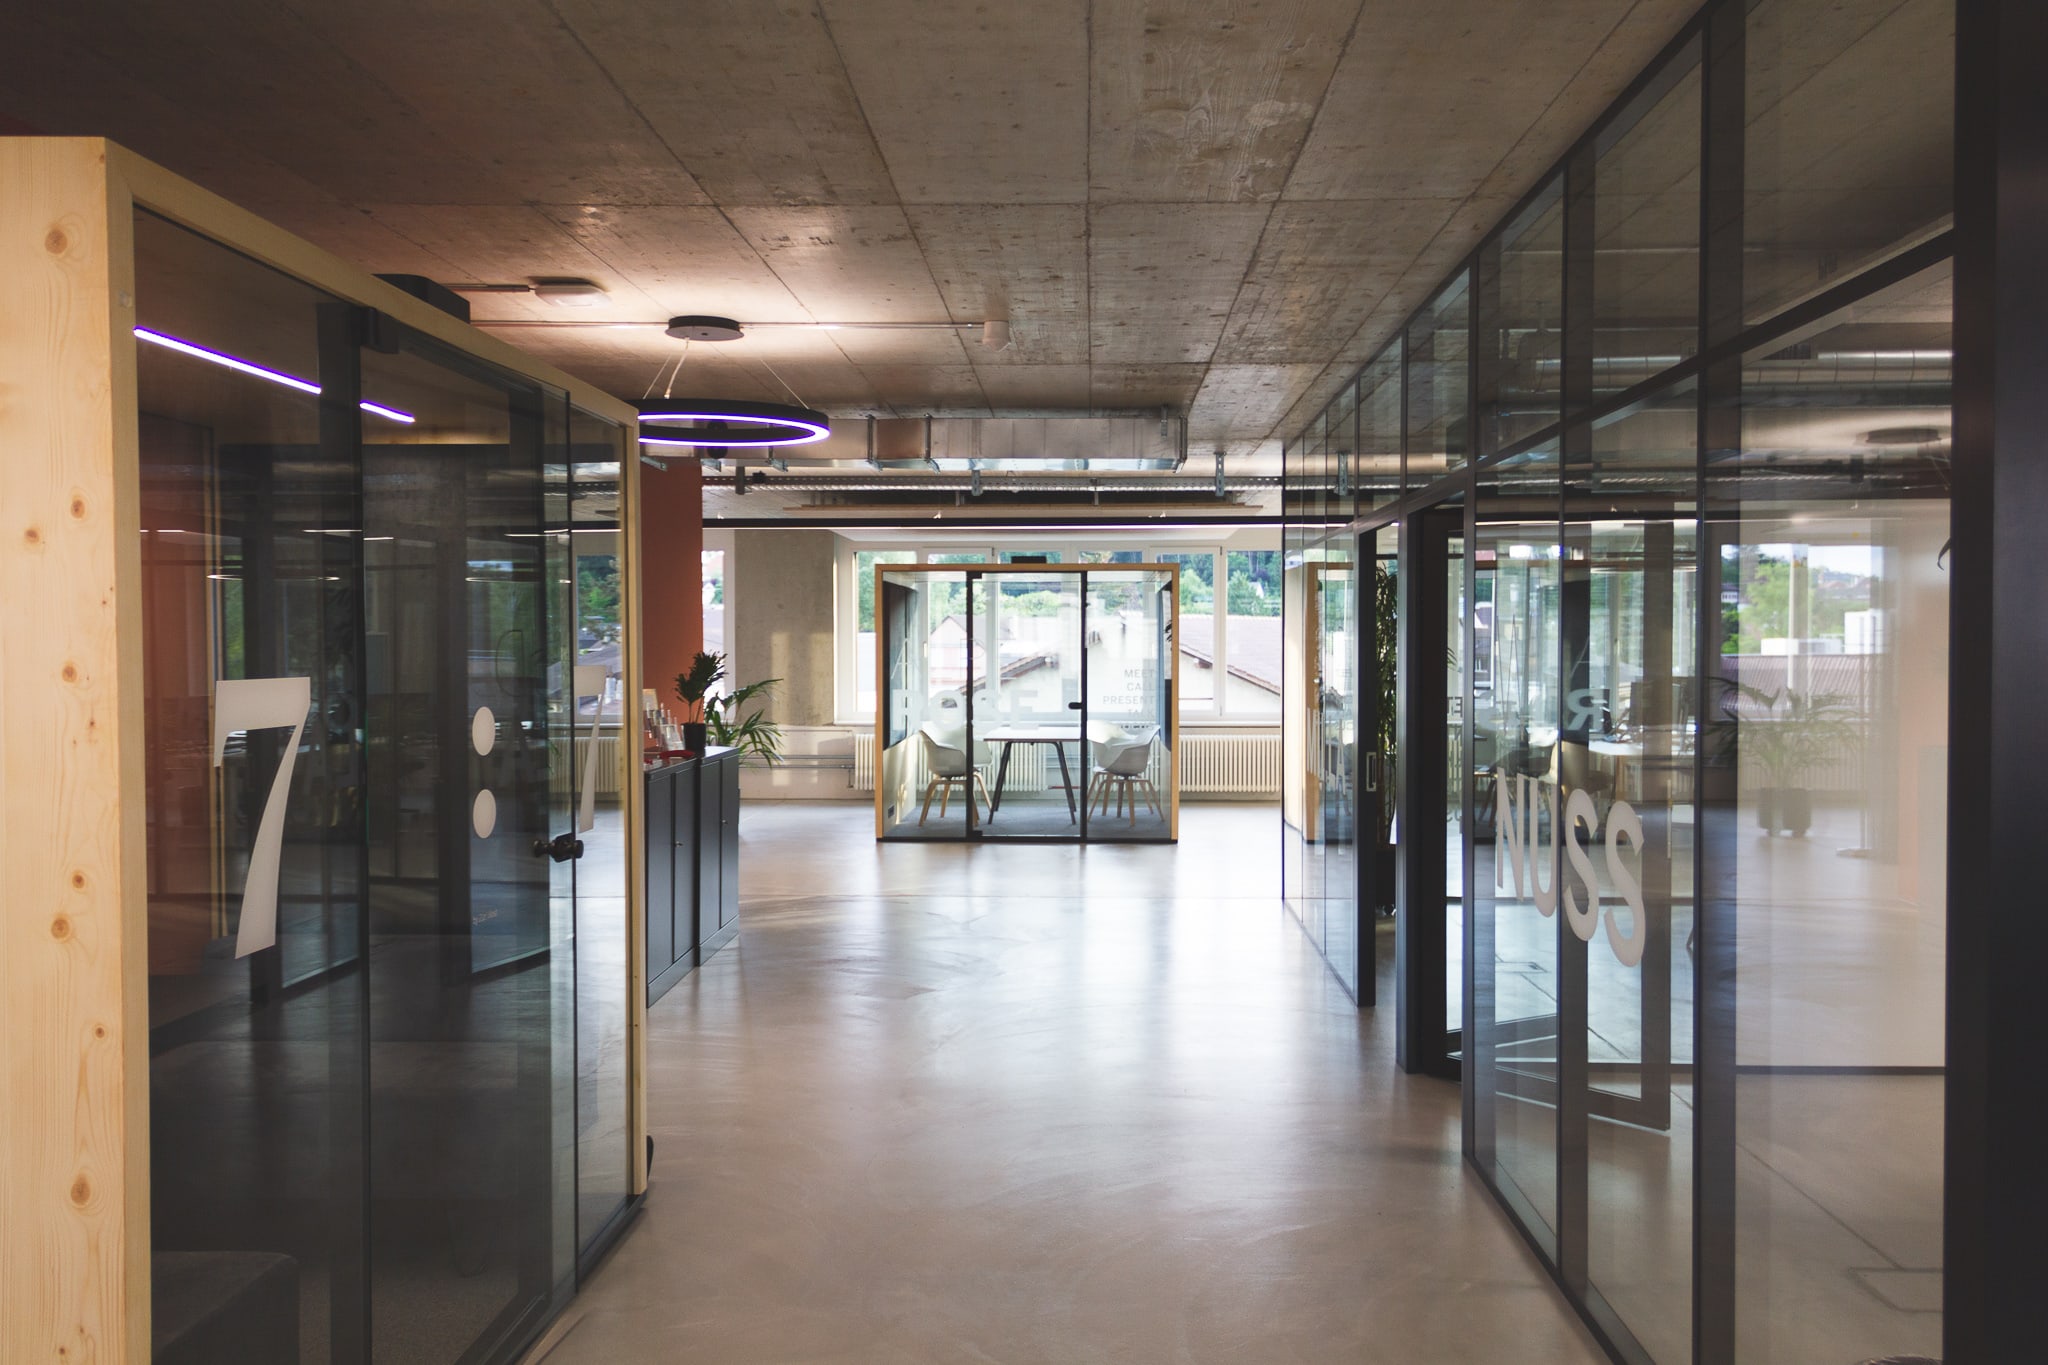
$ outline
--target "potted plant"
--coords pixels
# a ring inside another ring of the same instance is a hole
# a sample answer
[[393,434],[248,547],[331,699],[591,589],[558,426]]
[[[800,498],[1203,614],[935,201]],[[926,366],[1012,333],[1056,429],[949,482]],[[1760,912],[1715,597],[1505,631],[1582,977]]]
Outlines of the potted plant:
[[1377,766],[1381,798],[1378,804],[1377,839],[1372,849],[1376,911],[1391,913],[1395,903],[1397,856],[1393,840],[1397,689],[1397,619],[1398,597],[1396,580],[1383,563],[1373,563],[1374,630],[1371,684],[1376,694],[1376,720],[1366,761]]
[[1760,710],[1740,726],[1737,739],[1741,755],[1760,765],[1768,782],[1757,794],[1757,824],[1771,834],[1784,832],[1803,837],[1812,824],[1812,793],[1802,782],[1808,771],[1828,761],[1857,738],[1856,713],[1845,697],[1829,693],[1800,693],[1789,687],[1770,692],[1737,682],[1736,692]]
[[706,698],[705,711],[711,742],[739,750],[743,759],[751,756],[771,765],[779,761],[782,755],[783,738],[779,726],[767,718],[762,707],[743,714],[745,706],[756,697],[766,700],[780,679],[766,679],[737,688],[728,696]]
[[710,694],[712,689],[724,676],[724,659],[722,655],[699,651],[694,657],[689,668],[675,678],[675,691],[685,707],[683,727],[685,749],[701,754],[707,743],[708,716],[715,703]]

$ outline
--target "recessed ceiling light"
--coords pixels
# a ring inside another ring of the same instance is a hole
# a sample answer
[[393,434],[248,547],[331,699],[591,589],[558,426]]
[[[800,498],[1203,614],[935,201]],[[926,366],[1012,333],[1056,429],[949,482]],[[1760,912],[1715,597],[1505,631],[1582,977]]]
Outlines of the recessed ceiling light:
[[601,306],[609,301],[606,290],[592,281],[572,278],[535,279],[531,287],[534,296],[552,305],[566,307],[584,307]]

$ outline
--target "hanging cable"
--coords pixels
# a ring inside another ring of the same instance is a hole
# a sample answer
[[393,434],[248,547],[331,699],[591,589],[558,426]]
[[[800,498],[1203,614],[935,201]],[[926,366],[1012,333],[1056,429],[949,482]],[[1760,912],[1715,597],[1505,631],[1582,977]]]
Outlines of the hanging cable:
[[670,376],[668,385],[663,394],[664,400],[672,397],[675,382],[686,359],[691,342],[687,338],[683,340],[681,351],[677,359],[675,367]]
[[809,406],[766,360],[757,358],[760,363],[782,386],[799,408]]

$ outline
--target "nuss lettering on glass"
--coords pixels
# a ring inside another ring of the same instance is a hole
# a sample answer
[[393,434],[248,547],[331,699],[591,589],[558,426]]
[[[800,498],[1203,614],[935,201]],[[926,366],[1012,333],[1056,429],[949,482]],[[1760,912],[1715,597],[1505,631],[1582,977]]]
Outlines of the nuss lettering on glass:
[[[1567,921],[1576,935],[1590,944],[1602,919],[1601,893],[1588,849],[1581,839],[1581,830],[1598,838],[1600,820],[1593,798],[1584,788],[1571,791],[1565,801],[1563,824],[1559,819],[1559,787],[1553,783],[1539,784],[1547,799],[1549,847],[1537,849],[1539,826],[1530,776],[1502,777],[1496,783],[1496,829],[1506,849],[1505,858],[1495,853],[1496,890],[1505,884],[1510,867],[1517,899],[1532,894],[1538,913],[1547,918],[1556,912],[1561,893]],[[1605,908],[1605,934],[1617,959],[1630,968],[1640,963],[1647,943],[1648,921],[1640,877],[1645,835],[1640,817],[1628,802],[1616,799],[1608,811],[1605,847],[1607,877],[1629,910],[1630,927],[1623,932],[1616,905]],[[1569,877],[1559,870],[1557,842],[1561,829],[1564,833],[1564,854],[1578,883],[1586,889],[1590,903],[1582,906]],[[1624,839],[1636,855],[1632,869],[1621,854]],[[1552,885],[1543,886],[1542,871],[1548,870]]]

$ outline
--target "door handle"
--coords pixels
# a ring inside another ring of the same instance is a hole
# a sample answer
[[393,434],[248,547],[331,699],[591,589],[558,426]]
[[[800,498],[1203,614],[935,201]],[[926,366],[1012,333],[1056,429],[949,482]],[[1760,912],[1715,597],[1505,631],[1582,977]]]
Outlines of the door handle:
[[534,840],[532,851],[536,857],[549,857],[558,863],[580,858],[584,851],[584,843],[572,833],[563,833],[551,840],[540,838]]
[[1081,710],[1085,707],[1083,702],[1076,701],[1067,704],[1067,709],[1077,711]]

